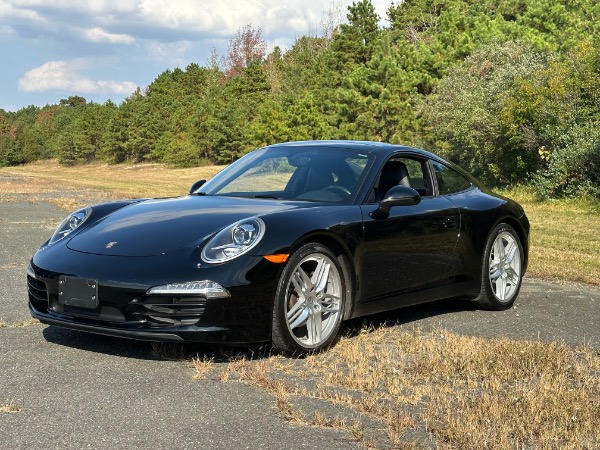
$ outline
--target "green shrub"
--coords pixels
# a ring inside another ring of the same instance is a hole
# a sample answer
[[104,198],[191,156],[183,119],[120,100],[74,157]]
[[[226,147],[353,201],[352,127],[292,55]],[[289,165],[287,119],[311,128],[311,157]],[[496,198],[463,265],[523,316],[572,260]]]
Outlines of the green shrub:
[[547,161],[547,168],[535,176],[533,184],[540,198],[583,197],[591,197],[600,198],[600,131],[597,125],[592,125],[580,130],[575,130],[572,142],[551,152],[541,151],[541,156]]
[[434,95],[428,100],[424,110],[424,117],[431,130],[434,148],[448,158],[459,164],[489,185],[505,185],[521,182],[539,167],[540,158],[536,148],[530,148],[524,144],[529,129],[515,124],[511,116],[506,114],[507,96],[518,79],[529,76],[545,65],[545,57],[535,52],[523,44],[509,42],[486,46],[469,57],[440,82]]

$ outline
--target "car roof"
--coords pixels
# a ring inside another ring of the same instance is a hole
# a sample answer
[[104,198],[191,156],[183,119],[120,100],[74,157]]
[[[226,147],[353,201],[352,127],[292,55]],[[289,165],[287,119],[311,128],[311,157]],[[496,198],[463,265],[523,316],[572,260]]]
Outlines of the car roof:
[[371,153],[380,156],[387,156],[401,151],[417,153],[429,158],[440,159],[438,156],[424,150],[404,145],[370,141],[346,140],[311,140],[309,141],[295,141],[275,144],[268,146],[269,148],[295,146],[300,147],[317,147],[344,148],[358,150]]

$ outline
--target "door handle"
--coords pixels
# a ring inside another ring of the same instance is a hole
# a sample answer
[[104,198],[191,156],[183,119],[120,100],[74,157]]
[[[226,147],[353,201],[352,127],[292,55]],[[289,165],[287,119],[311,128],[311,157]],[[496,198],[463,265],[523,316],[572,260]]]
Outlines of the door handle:
[[444,218],[442,223],[444,228],[449,229],[456,229],[458,226],[458,218],[455,216],[452,216]]

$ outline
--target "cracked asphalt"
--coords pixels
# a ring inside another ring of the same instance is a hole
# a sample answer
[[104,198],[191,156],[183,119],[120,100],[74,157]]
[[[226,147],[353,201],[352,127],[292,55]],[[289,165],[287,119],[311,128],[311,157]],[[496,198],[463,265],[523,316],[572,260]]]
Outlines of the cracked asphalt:
[[[65,211],[43,201],[32,202],[23,194],[0,200],[0,323],[5,323],[0,328],[0,406],[10,403],[17,405],[21,411],[13,413],[0,413],[0,442],[4,449],[71,449],[190,448],[242,449],[361,448],[346,431],[287,423],[276,411],[272,397],[263,391],[240,383],[226,383],[215,380],[193,380],[193,368],[181,361],[171,361],[155,356],[149,343],[92,335],[29,322],[26,287],[26,265],[32,255],[65,215]],[[600,289],[583,285],[554,283],[526,278],[515,308],[502,312],[482,311],[465,302],[439,302],[372,316],[366,320],[382,324],[388,321],[398,327],[445,328],[458,333],[493,338],[558,340],[571,345],[587,344],[600,349]]]

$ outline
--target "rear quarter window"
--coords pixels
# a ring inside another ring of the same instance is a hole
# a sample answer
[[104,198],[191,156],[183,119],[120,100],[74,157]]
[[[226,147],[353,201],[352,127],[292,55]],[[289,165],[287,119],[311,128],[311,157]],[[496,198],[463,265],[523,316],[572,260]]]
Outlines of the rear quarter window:
[[471,182],[461,174],[453,169],[438,162],[432,161],[438,186],[439,195],[447,195],[463,191],[471,187]]

